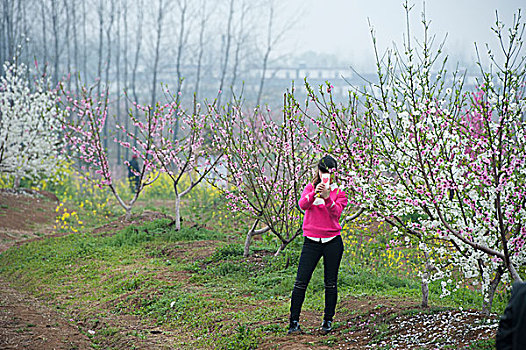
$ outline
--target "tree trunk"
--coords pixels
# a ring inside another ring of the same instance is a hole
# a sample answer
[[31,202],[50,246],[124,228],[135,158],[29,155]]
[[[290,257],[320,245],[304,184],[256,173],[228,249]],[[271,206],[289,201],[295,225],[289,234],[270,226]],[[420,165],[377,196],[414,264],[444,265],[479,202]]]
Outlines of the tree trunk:
[[430,257],[428,252],[424,250],[425,264],[425,270],[422,276],[421,281],[422,300],[421,307],[424,308],[428,308],[429,306],[428,300],[429,298],[429,280],[432,269],[433,271],[433,267],[430,261]]
[[[183,49],[186,41],[185,27],[186,21],[187,4],[186,0],[183,0],[182,5],[180,0],[179,5],[181,13],[180,20],[180,27],[178,35],[179,36],[176,63],[177,84],[176,99],[176,104],[179,105],[180,103],[180,94],[182,90],[182,86],[183,78],[181,70],[181,65]],[[178,140],[179,122],[179,113],[176,116],[176,121],[174,129],[174,141]]]
[[422,298],[421,307],[423,308],[427,308],[429,307],[428,303],[429,295],[429,290],[428,281],[427,279],[429,275],[427,272],[423,275],[421,283]]
[[[181,228],[180,206],[180,201],[181,199],[179,195],[176,191],[175,204],[175,221],[176,229],[178,232]],[[175,184],[174,187],[176,187]]]
[[[176,64],[176,70],[178,82],[177,83],[177,94],[176,99],[179,104],[179,94],[182,90],[182,83],[183,77],[181,69],[181,66],[183,50],[186,40],[186,26],[185,28],[186,22],[187,3],[186,0],[180,6],[181,13],[180,20],[180,25],[178,46]],[[177,129],[174,131],[177,132]]]
[[[138,65],[142,43],[142,33],[143,15],[143,11],[137,11],[136,27],[138,31],[136,35],[136,48],[135,52],[134,63],[132,71],[132,82],[131,82],[134,100],[135,104],[140,102],[137,94],[136,85],[136,77]],[[137,8],[143,8],[143,0],[138,0]],[[133,139],[133,147],[137,147],[137,139],[135,136]],[[138,126],[134,126],[134,135],[136,136],[138,133]]]
[[131,219],[132,214],[131,211],[132,207],[131,206],[128,208],[126,208],[125,221],[130,221]]
[[[128,5],[125,1],[123,11],[124,33],[124,52],[123,50],[124,58],[124,88],[127,94],[128,92],[128,33],[128,26],[127,17],[128,9]],[[124,124],[125,130],[129,131],[129,119],[127,114],[129,110],[129,99],[126,95],[125,102],[125,109]],[[124,159],[129,160],[129,147],[126,147],[124,153],[125,151]]]
[[[4,57],[5,55],[5,51],[6,47],[4,46],[5,44],[6,31],[5,18],[6,11],[5,7],[6,5],[0,2],[2,11],[2,15],[0,19],[0,62],[4,62],[6,61]],[[0,76],[4,75],[3,67],[3,63],[0,67]]]
[[274,256],[278,256],[283,249],[287,246],[288,242],[283,242],[283,240],[280,246],[274,255]]
[[160,55],[160,47],[162,35],[162,23],[164,11],[163,4],[163,0],[159,0],[159,8],[157,22],[156,42],[155,51],[153,71],[152,91],[151,102],[151,106],[154,107],[156,102],[157,76],[158,72],[158,66]]
[[259,220],[256,220],[251,228],[247,233],[244,248],[244,252],[243,256],[246,257],[248,257],[250,253],[250,245],[252,238],[254,232],[256,227],[259,222]]
[[41,14],[42,26],[43,54],[43,58],[44,70],[48,60],[47,45],[47,33],[46,26],[47,18],[45,12],[45,1],[43,0],[41,2]]
[[18,173],[14,178],[13,189],[17,190],[20,186],[21,177]]
[[87,13],[86,8],[86,1],[84,0],[82,2],[82,8],[83,14],[82,18],[83,26],[83,65],[84,81],[88,81],[87,60],[87,41],[86,20]]
[[98,58],[97,75],[97,79],[99,79],[99,84],[97,84],[97,98],[100,97],[101,87],[100,79],[102,78],[102,65],[103,45],[104,13],[104,0],[100,0],[98,9],[99,19],[99,37]]
[[510,262],[508,268],[509,271],[515,283],[516,282],[523,282],[522,278],[520,276],[516,270],[514,265]]
[[131,217],[131,212],[133,205],[137,199],[141,190],[141,188],[137,189],[137,191],[134,198],[128,203],[125,202],[119,195],[116,190],[114,186],[110,184],[109,188],[117,201],[121,207],[125,210],[125,221],[130,221]]
[[[70,27],[71,21],[70,16],[70,12],[69,8],[68,3],[71,0],[64,0],[64,6],[66,17],[65,15],[66,20],[65,27],[65,34],[66,56],[66,73],[69,74],[71,73],[71,63],[70,40]],[[67,90],[71,92],[71,78],[70,76],[67,82]]]
[[54,63],[53,82],[55,85],[58,84],[59,76],[59,38],[60,40],[59,33],[58,12],[56,0],[53,0],[51,4],[52,4],[52,24],[54,36]]
[[77,4],[75,0],[72,5],[72,22],[73,36],[74,58],[74,65],[76,89],[76,93],[78,94],[79,92],[79,73],[80,69],[79,65],[78,48],[78,44],[77,21],[77,17],[76,10]]
[[14,3],[10,3],[4,0],[3,13],[3,19],[5,36],[1,38],[1,42],[5,45],[4,50],[5,60],[12,60],[15,54],[14,47],[14,22],[13,18],[14,14]]
[[256,230],[257,224],[259,223],[259,219],[255,221],[255,222],[251,228],[247,233],[244,249],[244,257],[248,257],[250,253],[250,246],[252,238],[252,237],[263,234],[269,231],[270,227],[263,228],[258,230]]
[[[21,14],[20,13],[18,14],[22,16],[22,25],[21,34],[22,34],[27,38],[30,34],[30,30],[31,30],[28,24],[27,7],[28,2],[20,0],[18,4]],[[28,66],[29,66],[30,60],[30,53],[28,53],[26,60]],[[30,74],[29,69],[27,73],[28,75],[28,80]],[[37,14],[32,12],[31,15],[35,15]],[[31,19],[31,22],[33,22],[33,19]]]
[[274,15],[273,16],[274,10],[274,5],[275,4],[271,3],[270,8],[270,12],[268,25],[267,30],[267,46],[265,54],[263,60],[263,67],[258,94],[256,104],[258,106],[260,105],[263,92],[265,78],[268,62],[269,57],[272,49],[272,30]]
[[206,1],[203,1],[201,10],[202,18],[200,23],[199,42],[199,49],[197,61],[196,81],[195,90],[195,97],[198,101],[199,91],[199,87],[201,76],[201,70],[202,60],[204,49],[204,36],[205,26],[207,18],[206,9]]
[[485,315],[489,315],[491,311],[492,307],[492,304],[497,287],[501,280],[503,272],[503,268],[499,267],[496,272],[494,279],[491,281],[487,292],[484,298],[483,304],[482,311]]
[[235,85],[237,81],[238,73],[240,62],[240,55],[241,49],[244,43],[246,38],[245,31],[245,23],[246,15],[249,9],[246,3],[243,3],[241,11],[240,20],[239,30],[237,34],[236,46],[234,56],[234,63],[232,71],[231,90],[231,102],[234,98],[234,91]]
[[217,102],[217,109],[219,110],[221,103],[221,98],[224,86],[224,83],[226,75],[227,67],[228,67],[229,55],[232,34],[231,33],[232,22],[234,11],[234,0],[230,0],[230,8],[227,27],[226,40],[226,44],[221,74],[219,90]]
[[[121,94],[120,75],[120,17],[121,10],[120,7],[117,10],[117,21],[116,44],[116,77],[115,77],[117,85],[117,93],[116,95],[117,101],[116,110],[117,108],[116,119],[116,123],[121,124],[120,119],[121,121],[121,111],[120,98]],[[120,145],[117,145],[117,164],[120,165],[122,164],[121,153],[121,149]]]
[[[106,31],[107,49],[107,53],[105,77],[105,90],[106,88],[105,98],[108,98],[107,94],[109,90],[109,71],[111,60],[112,47],[111,42],[111,31],[113,24],[114,20],[115,4],[114,0],[111,1],[110,20]],[[104,125],[103,129],[104,141],[104,147],[109,153],[108,146],[108,140],[109,136],[108,131],[108,120]]]
[[[136,86],[136,77],[140,55],[141,48],[142,44],[142,33],[143,11],[137,11],[136,27],[138,31],[135,36],[136,38],[136,46],[135,53],[134,62],[132,70],[132,87],[134,102],[139,103],[139,100],[137,95]],[[143,0],[138,0],[137,8],[143,8]],[[138,131],[137,126],[135,129],[135,136]]]

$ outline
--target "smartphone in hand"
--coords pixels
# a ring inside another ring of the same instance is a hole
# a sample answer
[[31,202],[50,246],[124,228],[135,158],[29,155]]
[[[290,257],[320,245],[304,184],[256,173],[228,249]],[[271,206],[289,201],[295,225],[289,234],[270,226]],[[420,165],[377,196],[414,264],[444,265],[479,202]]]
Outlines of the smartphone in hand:
[[319,189],[321,184],[323,184],[327,190],[330,190],[330,175],[329,173],[325,173],[321,175],[321,182],[317,187],[315,190],[315,197],[317,198],[321,198],[321,190],[317,190]]
[[329,189],[330,187],[330,174],[328,173],[323,173],[321,176],[321,182],[325,185],[326,189]]

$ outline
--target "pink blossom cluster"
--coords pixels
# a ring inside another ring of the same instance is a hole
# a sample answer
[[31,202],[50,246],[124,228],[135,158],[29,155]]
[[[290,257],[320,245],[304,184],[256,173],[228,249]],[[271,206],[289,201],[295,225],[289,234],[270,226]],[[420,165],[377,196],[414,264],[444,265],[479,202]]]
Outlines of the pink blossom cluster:
[[69,113],[69,118],[64,121],[62,128],[67,145],[63,152],[77,158],[85,168],[94,172],[98,178],[98,186],[112,185],[112,179],[107,157],[107,153],[103,146],[102,132],[107,119],[108,107],[108,100],[102,94],[99,99],[95,99],[89,94],[88,90],[84,87],[80,96],[75,96],[72,92],[63,90],[62,102],[65,106],[65,110]]
[[313,155],[309,149],[309,143],[301,132],[305,130],[301,116],[293,104],[284,108],[282,121],[268,109],[264,111],[257,109],[251,113],[243,111],[242,106],[233,106],[221,112],[211,108],[215,125],[213,137],[213,147],[221,150],[224,154],[216,175],[227,185],[222,188],[230,208],[235,211],[242,211],[255,220],[259,220],[268,227],[281,244],[281,249],[301,233],[301,224],[302,214],[297,204],[302,188],[309,180],[313,167]]

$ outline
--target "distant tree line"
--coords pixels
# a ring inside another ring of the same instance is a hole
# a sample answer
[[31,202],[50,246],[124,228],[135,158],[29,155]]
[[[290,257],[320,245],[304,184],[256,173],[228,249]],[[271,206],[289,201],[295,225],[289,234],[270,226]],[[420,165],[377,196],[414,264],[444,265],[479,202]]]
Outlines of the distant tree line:
[[[216,100],[217,107],[231,101],[237,96],[249,97],[253,104],[261,103],[265,88],[265,73],[277,44],[292,25],[292,20],[281,21],[281,12],[277,1],[270,0],[69,0],[1,0],[0,5],[0,62],[17,61],[29,67],[28,74],[45,74],[53,85],[65,80],[66,89],[79,92],[80,85],[98,83],[95,88],[98,95],[108,89],[117,100],[110,101],[110,114],[116,117],[109,121],[110,126],[128,119],[122,117],[130,108],[129,99],[143,104],[156,103],[162,90],[161,82],[178,96],[187,96],[186,100],[176,102],[191,104],[195,93],[197,100]],[[252,85],[258,87],[250,96],[243,88],[248,69],[258,67],[262,73]],[[105,147],[109,146],[110,135],[105,129]],[[129,157],[116,149],[118,158]],[[38,73],[33,68],[38,63]],[[2,77],[6,73],[0,67]]]

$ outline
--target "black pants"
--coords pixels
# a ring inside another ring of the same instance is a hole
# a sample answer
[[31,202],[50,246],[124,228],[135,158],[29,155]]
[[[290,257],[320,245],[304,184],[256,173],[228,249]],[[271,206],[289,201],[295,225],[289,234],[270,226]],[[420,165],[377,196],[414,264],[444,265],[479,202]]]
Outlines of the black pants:
[[300,258],[297,275],[292,294],[290,313],[290,321],[299,321],[301,308],[305,298],[305,293],[313,273],[321,257],[323,256],[324,266],[325,301],[324,320],[332,320],[335,313],[335,309],[337,301],[337,286],[338,272],[343,252],[343,242],[341,236],[338,236],[326,243],[320,243],[305,237],[305,239]]

